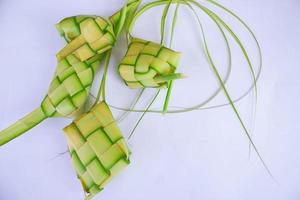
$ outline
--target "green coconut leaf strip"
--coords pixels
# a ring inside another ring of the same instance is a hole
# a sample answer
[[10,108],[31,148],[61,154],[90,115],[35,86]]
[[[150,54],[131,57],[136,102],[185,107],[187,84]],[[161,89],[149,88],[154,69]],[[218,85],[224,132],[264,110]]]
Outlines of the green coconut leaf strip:
[[[251,123],[251,127],[249,131],[249,135],[252,135],[252,130],[254,130],[256,114],[257,98],[257,87],[256,82],[257,82],[255,73],[253,69],[252,63],[249,57],[247,52],[242,43],[237,36],[233,31],[220,17],[210,10],[204,7],[200,8],[206,12],[207,12],[211,13],[216,20],[221,23],[221,24],[231,35],[237,43],[241,49],[247,61],[250,68],[251,73],[252,73],[254,89],[254,103],[252,103],[252,108]],[[251,154],[251,144],[249,141],[249,158]]]
[[129,36],[130,38],[130,32],[131,34],[134,25],[137,19],[146,11],[150,9],[159,5],[163,5],[169,2],[170,1],[165,0],[163,1],[157,1],[149,3],[145,5],[134,14],[134,15],[128,23],[127,33]]
[[127,12],[127,7],[126,5],[121,9],[120,13],[120,17],[115,27],[115,35],[118,37],[123,28],[123,27],[125,23]]
[[169,82],[168,87],[167,93],[165,99],[163,107],[163,113],[165,114],[167,112],[170,99],[171,94],[173,87],[173,80]]
[[103,56],[103,53],[111,49],[115,42],[115,38],[112,26],[109,21],[97,16],[77,16],[66,18],[56,25],[56,26],[62,36],[69,42],[57,55],[58,61],[55,73],[46,95],[41,103],[40,107],[26,117],[18,121],[14,124],[6,129],[0,132],[0,146],[17,137],[31,128],[32,128],[45,119],[49,117],[72,117],[77,115],[82,111],[90,90],[94,77],[94,75]]
[[[145,88],[142,88],[138,93],[127,110],[126,112],[125,110],[123,114],[122,112],[122,115],[116,119],[116,122],[120,123],[121,122],[125,119],[127,115],[131,113],[131,111],[130,110],[135,108],[135,107],[139,101],[143,94],[145,90]],[[96,96],[94,95],[90,92],[89,96],[90,95],[94,100],[96,100]]]
[[[256,76],[255,75],[255,79],[257,79],[259,77],[261,69],[261,52],[260,47],[255,36],[249,27],[235,15],[234,17],[236,17],[243,25],[244,26],[246,27],[251,35],[255,41],[258,47],[260,60],[259,70]],[[238,102],[239,101],[249,94],[250,92],[255,86],[257,80],[255,80],[253,84],[251,86],[243,95],[238,98],[234,100],[234,102]],[[230,105],[227,103],[223,104],[217,105],[216,106],[201,108],[203,109],[207,109],[215,107],[220,107]]]
[[217,15],[210,10],[204,7],[202,7],[205,11],[206,12],[211,14],[216,20],[220,22],[231,35],[237,43],[241,49],[247,61],[252,75],[254,87],[255,100],[255,104],[256,106],[257,98],[257,86],[256,82],[257,82],[255,73],[253,68],[252,63],[244,46],[240,40],[230,27]]
[[[207,104],[213,100],[222,90],[221,86],[219,86],[209,97],[200,103],[197,103],[199,104],[186,108],[188,107],[184,107],[174,106],[172,107],[177,109],[178,110],[173,110],[166,112],[169,113],[179,113],[192,111],[197,110],[204,110],[222,107],[223,106],[228,106],[231,104],[227,103],[223,105],[216,105],[203,107]],[[229,79],[232,69],[232,54],[228,39],[223,30],[221,26],[217,23],[216,24],[224,40],[226,45],[226,49],[228,54],[227,57],[228,57],[227,70],[223,81],[225,85]],[[201,32],[201,37],[206,37],[206,34]]]
[[[171,31],[171,36],[169,45],[171,49],[173,43],[174,33],[175,35],[175,30],[177,19],[178,12],[179,6],[181,4],[177,3],[176,6],[176,7],[173,17]],[[173,80],[171,80],[168,85],[168,88],[164,103],[163,108],[163,113],[166,113],[167,112],[170,99],[172,90],[173,88]]]
[[175,11],[173,16],[172,25],[171,32],[171,36],[169,44],[169,47],[172,48],[175,31],[175,28],[176,26],[178,13],[179,9],[180,3],[177,3],[176,6]]
[[[202,39],[206,42],[204,42],[207,56],[213,70],[223,90],[225,95],[229,102],[241,125],[247,137],[258,156],[264,167],[270,176],[271,177],[274,179],[274,178],[271,172],[260,154],[249,133],[236,107],[231,98],[223,81],[211,57],[209,49],[207,45],[206,39],[205,37]],[[203,32],[202,25],[198,16],[196,12],[195,15],[197,16],[197,20],[199,24],[200,27],[201,25],[201,29]],[[211,16],[209,12],[208,15],[213,17],[215,15],[212,15]]]
[[158,83],[163,83],[167,81],[171,81],[185,78],[185,75],[181,73],[173,73],[175,74],[165,75],[159,75],[154,78],[154,80]]
[[161,39],[160,44],[163,44],[164,40],[165,32],[165,28],[166,18],[169,11],[170,5],[172,4],[173,0],[169,0],[164,9],[161,20],[161,30],[160,28],[161,34]]
[[116,36],[118,36],[120,33],[123,27],[125,26],[125,32],[127,29],[127,25],[131,20],[131,19],[141,2],[141,0],[128,0],[126,5],[120,10],[114,14],[109,18],[113,25],[114,25],[115,29]]
[[[216,20],[216,21],[220,22],[222,26],[226,29],[237,43],[242,51],[244,56],[246,59],[249,66],[250,71],[253,79],[254,91],[255,98],[254,99],[254,111],[256,110],[257,98],[257,89],[256,82],[257,82],[255,73],[253,68],[252,63],[244,46],[237,36],[233,31],[220,17],[210,10],[203,6],[197,2],[192,0],[188,0],[191,2],[201,9],[210,16],[214,17]],[[250,33],[252,33],[251,31],[250,29]]]
[[127,19],[125,23],[125,29],[127,33],[128,31],[128,24],[131,22],[132,18],[134,15],[136,11],[141,3],[141,0],[131,0],[129,6],[130,8],[127,15]]
[[[215,72],[218,79],[220,83],[221,84],[227,99],[228,99],[239,121],[243,128],[246,135],[251,143],[252,146],[257,154],[263,165],[267,171],[269,175],[273,178],[273,176],[271,172],[260,154],[256,146],[252,140],[252,139],[240,115],[227,90],[216,68],[213,63],[211,63],[214,71]],[[208,56],[211,62],[212,62],[210,55],[208,53]]]
[[27,131],[35,126],[41,122],[45,119],[46,119],[46,116],[41,108],[37,108],[32,112],[16,123],[4,130],[0,132],[0,145],[2,145],[17,137],[23,133]]
[[254,41],[257,47],[259,56],[259,62],[257,71],[258,71],[255,77],[255,81],[256,80],[251,86],[251,87],[245,92],[246,93],[239,98],[243,98],[244,95],[248,95],[246,94],[253,89],[260,76],[262,68],[262,53],[260,45],[254,33],[250,27],[238,16],[233,12],[227,8],[216,2],[211,0],[206,0],[209,2],[215,5],[231,15],[232,16],[237,19],[250,34]]
[[[129,108],[132,109],[134,109],[137,104],[142,96],[145,90],[145,88],[142,88],[139,92],[138,94],[132,103]],[[125,119],[129,113],[131,113],[130,111],[126,111],[119,117],[118,117],[116,121],[119,123]]]
[[234,39],[239,46],[243,53],[245,58],[246,58],[248,64],[250,69],[253,80],[255,95],[255,102],[257,102],[257,87],[256,82],[257,82],[255,73],[253,68],[252,63],[244,46],[240,40],[230,27],[217,15],[213,12],[205,7],[200,5],[201,4],[196,4],[203,10],[208,14],[210,13],[212,16],[213,17],[224,26],[224,27],[230,34]]
[[[244,98],[252,91],[255,86],[256,83],[260,77],[261,73],[262,65],[262,53],[260,45],[255,35],[251,29],[243,20],[230,10],[226,8],[220,4],[211,0],[206,0],[209,2],[215,5],[231,15],[232,16],[237,19],[248,32],[254,41],[257,47],[258,53],[259,62],[257,72],[255,76],[255,80],[256,79],[244,93],[237,98],[232,101],[235,103],[236,103],[243,99]],[[230,104],[228,103],[223,103],[221,104],[203,107],[199,107],[198,110],[207,109],[220,108],[218,107],[230,106]],[[255,113],[255,107],[254,109],[254,113]],[[181,107],[176,107],[179,108],[183,108]],[[255,117],[255,114],[253,114],[254,115]]]
[[[262,54],[260,46],[258,40],[257,40],[255,35],[249,26],[238,16],[230,10],[222,5],[216,2],[211,0],[206,0],[209,2],[220,8],[231,15],[232,16],[236,18],[247,30],[251,35],[255,42],[258,48],[259,54],[259,60],[258,71],[256,76],[256,80],[254,84],[246,91],[245,95],[247,95],[252,89],[255,85],[260,76],[262,67]],[[254,130],[256,114],[256,106],[253,110],[252,121],[253,121],[252,130]],[[250,158],[251,149],[251,145],[249,142],[249,156]],[[241,97],[242,99],[244,95],[242,95]]]
[[102,99],[100,100],[105,102],[105,94],[106,78],[108,69],[110,61],[111,53],[111,51],[108,51],[105,57],[104,71],[102,77],[101,83],[99,87],[99,90],[96,97],[95,102],[93,106],[95,106],[99,101],[102,96]]
[[159,94],[161,90],[159,89],[158,89],[155,95],[152,99],[150,103],[149,103],[147,107],[137,122],[131,132],[128,138],[128,139],[132,139],[131,138],[133,135],[136,129],[144,117],[147,112],[155,101]]

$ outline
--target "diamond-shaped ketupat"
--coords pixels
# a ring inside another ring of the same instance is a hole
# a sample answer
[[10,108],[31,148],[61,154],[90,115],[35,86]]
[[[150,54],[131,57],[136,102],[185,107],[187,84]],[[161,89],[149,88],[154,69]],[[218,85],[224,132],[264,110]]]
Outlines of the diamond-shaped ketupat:
[[168,81],[180,78],[183,76],[174,72],[179,64],[180,53],[172,50],[161,45],[153,42],[147,41],[141,39],[133,38],[126,54],[119,66],[119,72],[121,76],[124,80],[127,85],[131,88],[154,87],[166,87],[168,82]]
[[115,121],[109,108],[105,102],[101,102],[94,107],[87,113],[83,114],[72,123],[64,129],[65,135],[67,138],[68,144],[72,159],[72,163],[81,182],[86,193],[88,193],[87,199],[90,199],[103,189],[103,188],[109,181],[112,178],[130,163],[129,158],[130,153],[123,137]]
[[[67,18],[58,23],[56,26],[60,33],[69,43],[57,54],[58,64],[56,72],[52,82],[49,88],[48,93],[42,103],[41,107],[47,117],[58,116],[72,116],[76,115],[85,102],[91,86],[100,60],[103,55],[101,54],[114,46],[115,39],[113,27],[109,21],[97,16],[76,16]],[[92,45],[96,43],[99,45]]]
[[[87,60],[97,54],[102,53],[112,48],[115,42],[115,36],[112,24],[107,20],[103,18],[96,16],[78,16],[74,17],[70,17],[63,20],[58,24],[56,26],[60,33],[67,41],[71,41],[56,55],[59,61],[64,59],[68,54],[72,53],[78,58],[82,61]],[[73,26],[75,28],[69,28]]]

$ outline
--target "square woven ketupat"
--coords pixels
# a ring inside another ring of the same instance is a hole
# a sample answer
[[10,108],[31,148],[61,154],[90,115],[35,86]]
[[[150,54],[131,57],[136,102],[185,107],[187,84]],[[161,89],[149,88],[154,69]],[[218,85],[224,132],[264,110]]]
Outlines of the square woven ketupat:
[[117,174],[130,163],[129,158],[130,152],[109,108],[106,103],[102,102],[93,107],[88,113],[85,113],[64,129],[65,135],[67,138],[70,154],[71,152],[72,163],[78,176],[81,181],[85,191],[89,194],[87,199],[89,199],[102,190],[105,185],[109,182],[111,178]]

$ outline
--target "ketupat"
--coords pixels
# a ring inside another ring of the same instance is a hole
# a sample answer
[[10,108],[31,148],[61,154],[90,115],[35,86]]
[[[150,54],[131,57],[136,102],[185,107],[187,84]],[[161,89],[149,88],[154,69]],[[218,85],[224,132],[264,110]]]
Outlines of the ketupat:
[[69,42],[57,55],[58,62],[62,60],[72,53],[74,55],[82,61],[85,61],[97,55],[105,52],[113,47],[116,40],[113,27],[110,21],[98,16],[77,16],[64,19],[56,26],[59,31],[64,38]]
[[125,56],[122,60],[118,68],[120,76],[121,76],[127,85],[131,88],[156,87],[167,87],[168,81],[184,77],[180,73],[174,73],[179,63],[180,53],[174,51],[159,44],[153,42],[147,41],[141,39],[133,38],[130,44],[127,52]]
[[129,158],[130,153],[123,137],[115,121],[109,108],[105,102],[99,103],[88,112],[82,115],[64,129],[65,135],[67,138],[69,149],[71,156],[73,165],[86,193],[88,193],[87,199],[90,199],[103,189],[103,188],[110,180],[114,176],[118,173],[130,163]]

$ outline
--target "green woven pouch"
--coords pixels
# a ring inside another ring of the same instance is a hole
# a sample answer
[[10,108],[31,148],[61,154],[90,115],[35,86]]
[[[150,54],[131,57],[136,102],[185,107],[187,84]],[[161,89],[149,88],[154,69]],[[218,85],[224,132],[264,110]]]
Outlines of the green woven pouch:
[[93,107],[88,113],[83,114],[72,123],[64,129],[65,135],[67,139],[73,165],[86,193],[88,193],[87,199],[91,198],[101,191],[106,184],[117,174],[130,163],[129,158],[130,153],[123,137],[115,121],[109,108],[106,103],[102,102]]
[[179,63],[180,53],[167,48],[162,45],[152,42],[140,39],[133,38],[130,44],[127,52],[125,56],[122,60],[120,64],[118,69],[120,75],[127,85],[131,88],[156,87],[166,87],[169,81],[174,79],[181,78],[180,74],[176,74],[175,71]]
[[110,21],[98,16],[78,16],[74,17],[70,17],[63,20],[58,24],[56,26],[62,36],[69,42],[57,55],[58,60],[60,61],[67,57],[68,55],[72,54],[76,56],[80,61],[86,61],[94,56],[105,52],[113,47],[116,39],[115,38],[113,27]]
[[42,108],[46,115],[47,116],[71,116],[77,113],[86,101],[92,83],[100,60],[104,52],[112,48],[115,42],[115,39],[113,29],[109,21],[99,17],[87,16],[77,16],[64,19],[58,24],[56,26],[66,41],[70,41],[57,55],[59,61],[55,75],[55,76],[51,84],[47,95],[42,103]]

